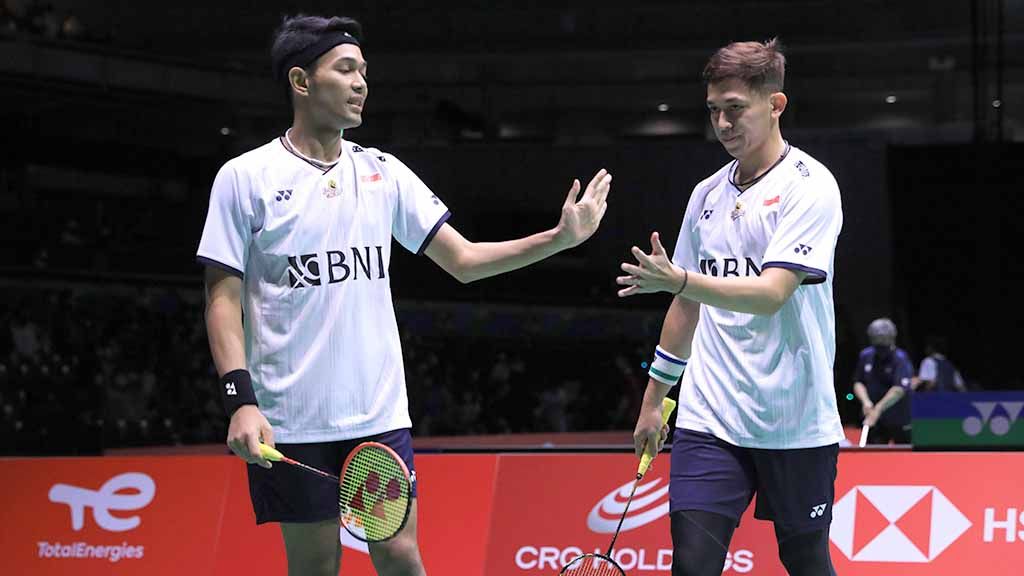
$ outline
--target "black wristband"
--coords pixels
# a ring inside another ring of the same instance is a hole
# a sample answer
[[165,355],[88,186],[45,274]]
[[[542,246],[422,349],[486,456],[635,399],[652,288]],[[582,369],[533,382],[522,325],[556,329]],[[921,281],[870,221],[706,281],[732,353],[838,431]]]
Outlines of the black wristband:
[[251,376],[248,370],[239,369],[226,373],[220,380],[220,389],[225,413],[230,418],[238,408],[244,405],[258,405],[251,381]]

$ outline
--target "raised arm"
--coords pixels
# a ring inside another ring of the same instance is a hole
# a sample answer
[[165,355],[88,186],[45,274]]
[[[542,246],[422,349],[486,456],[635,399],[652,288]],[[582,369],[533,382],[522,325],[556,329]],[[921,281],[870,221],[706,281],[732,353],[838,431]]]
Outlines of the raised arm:
[[603,169],[596,173],[580,198],[580,182],[575,180],[562,207],[560,220],[555,228],[518,239],[498,242],[474,242],[466,239],[453,227],[446,223],[442,225],[424,253],[443,269],[462,283],[466,283],[512,271],[535,263],[559,252],[579,245],[596,231],[607,208],[606,200],[610,187],[612,176]]

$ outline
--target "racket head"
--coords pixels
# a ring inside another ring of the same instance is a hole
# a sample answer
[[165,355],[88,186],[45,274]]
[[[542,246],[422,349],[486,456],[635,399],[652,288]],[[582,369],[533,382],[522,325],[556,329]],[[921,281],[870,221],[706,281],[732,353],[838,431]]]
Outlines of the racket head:
[[410,473],[402,458],[390,447],[376,442],[364,442],[355,447],[346,458],[341,470],[339,488],[339,516],[342,526],[355,538],[368,543],[387,541],[399,533],[407,522],[412,502],[412,487]]
[[559,573],[559,576],[626,576],[625,571],[611,558],[603,554],[595,553],[581,554],[565,565]]

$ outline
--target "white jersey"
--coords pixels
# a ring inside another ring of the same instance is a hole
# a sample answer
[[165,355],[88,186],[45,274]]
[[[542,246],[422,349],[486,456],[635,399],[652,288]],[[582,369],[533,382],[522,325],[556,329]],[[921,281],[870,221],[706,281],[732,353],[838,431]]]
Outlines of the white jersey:
[[277,442],[300,443],[351,439],[411,426],[400,342],[391,294],[389,268],[393,237],[410,252],[421,253],[450,214],[446,207],[410,169],[391,155],[343,140],[340,159],[326,167],[296,152],[283,137],[226,162],[214,181],[207,219],[197,255],[201,262],[242,275],[244,286],[243,304],[246,356],[260,408],[274,428]]
[[778,449],[815,447],[837,443],[844,437],[834,389],[835,323],[832,291],[834,252],[842,224],[841,198],[837,183],[827,168],[794,146],[783,159],[760,180],[742,193],[729,182],[737,162],[733,161],[696,186],[689,201],[672,261],[687,269],[718,277],[759,275],[767,267],[779,267],[807,273],[806,279],[779,311],[772,315],[754,315],[701,305],[689,363],[681,384],[678,427],[705,432],[740,447]]

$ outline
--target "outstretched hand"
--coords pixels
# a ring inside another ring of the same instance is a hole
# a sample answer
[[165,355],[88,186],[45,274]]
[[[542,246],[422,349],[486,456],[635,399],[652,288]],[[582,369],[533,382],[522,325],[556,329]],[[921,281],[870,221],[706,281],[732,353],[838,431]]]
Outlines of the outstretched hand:
[[579,195],[581,185],[578,179],[574,180],[562,209],[560,220],[556,229],[556,236],[569,248],[579,245],[596,232],[607,208],[606,198],[610,190],[612,175],[602,168],[593,177],[580,198]]
[[651,254],[646,254],[636,246],[632,247],[631,252],[639,264],[622,263],[621,268],[629,276],[620,276],[616,278],[617,284],[628,287],[617,291],[620,297],[665,291],[674,294],[678,292],[684,281],[684,271],[673,264],[661,243],[658,231],[651,234]]

